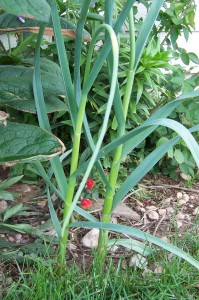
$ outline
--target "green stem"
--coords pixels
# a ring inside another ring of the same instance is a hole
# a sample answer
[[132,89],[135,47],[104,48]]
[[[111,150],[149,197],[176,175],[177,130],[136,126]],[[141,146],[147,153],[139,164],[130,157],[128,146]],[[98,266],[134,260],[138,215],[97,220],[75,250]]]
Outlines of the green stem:
[[[65,260],[66,250],[69,228],[70,219],[77,203],[80,197],[85,185],[86,181],[95,162],[101,146],[104,137],[106,132],[109,119],[114,97],[116,84],[117,80],[118,60],[118,47],[116,35],[111,27],[107,25],[103,25],[97,31],[93,38],[97,38],[97,33],[103,28],[107,29],[110,35],[113,51],[113,57],[114,61],[113,68],[113,75],[111,80],[111,84],[109,97],[107,102],[107,106],[100,134],[92,156],[90,162],[84,175],[77,191],[73,199],[76,180],[76,178],[73,173],[76,171],[78,160],[80,139],[86,101],[87,99],[87,93],[83,93],[80,103],[76,129],[75,131],[74,142],[71,166],[71,174],[68,185],[67,197],[66,197],[62,230],[60,245],[58,253],[58,259],[59,265],[61,272],[65,266]],[[93,48],[95,43],[94,42],[89,45]],[[87,68],[89,69],[90,65],[89,60]],[[94,51],[90,47],[89,51]]]
[[12,52],[13,55],[16,56],[21,52],[22,52],[27,45],[29,45],[30,42],[36,38],[37,34],[33,33],[35,34],[33,34],[30,36],[24,41],[14,50]]
[[[63,220],[65,220],[68,214],[73,198],[75,189],[76,181],[76,177],[72,177],[71,175],[77,170],[79,155],[79,151],[81,135],[83,120],[85,112],[85,108],[87,99],[87,95],[82,95],[79,108],[75,130],[74,135],[72,154],[70,172],[70,177],[68,182],[68,186],[66,196],[64,207]],[[58,259],[59,265],[61,268],[61,273],[64,265],[65,267],[65,260],[67,243],[68,239],[69,229],[69,220],[67,225],[61,237],[60,242],[58,254]]]
[[[119,145],[115,150],[111,167],[109,178],[109,183],[111,188],[107,189],[106,193],[105,198],[102,216],[102,222],[111,222],[111,215],[114,195],[115,193],[115,188],[117,181],[118,176],[120,167],[121,156],[122,156],[123,145]],[[129,68],[127,78],[127,82],[124,96],[123,101],[123,107],[124,119],[126,120],[132,90],[134,77],[135,50],[135,40],[133,14],[132,9],[129,14],[130,41],[130,57]],[[108,231],[102,230],[100,232],[98,246],[98,260],[102,266],[106,256],[106,252],[108,240]],[[118,128],[117,137],[121,137],[125,132],[125,126],[119,126]]]

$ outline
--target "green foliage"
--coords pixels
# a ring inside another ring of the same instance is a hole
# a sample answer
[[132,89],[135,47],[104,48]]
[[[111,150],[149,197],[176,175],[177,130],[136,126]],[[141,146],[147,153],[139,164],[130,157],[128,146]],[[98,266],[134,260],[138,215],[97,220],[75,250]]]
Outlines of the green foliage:
[[[186,86],[186,93],[174,100],[177,91],[172,87],[167,91],[165,86],[170,85],[164,72],[169,69],[172,77],[178,69],[169,65],[171,55],[179,54],[187,65],[190,59],[197,61],[197,57],[188,54],[175,46],[181,28],[189,28],[189,25],[180,25],[188,20],[193,27],[192,15],[194,11],[186,1],[186,10],[188,17],[176,18],[183,10],[182,6],[171,2],[169,6],[162,10],[162,19],[166,24],[155,26],[156,19],[165,1],[152,2],[150,6],[144,1],[148,10],[147,19],[135,22],[132,7],[134,0],[127,0],[122,7],[118,2],[108,1],[96,3],[96,12],[102,11],[105,15],[100,19],[90,14],[91,1],[83,1],[79,10],[79,2],[73,4],[77,4],[77,25],[74,40],[64,39],[59,12],[72,11],[70,5],[48,0],[50,6],[56,49],[50,58],[47,50],[48,57],[57,62],[52,63],[40,57],[46,52],[40,50],[46,25],[40,24],[34,56],[34,70],[31,69],[32,57],[15,61],[14,65],[2,65],[0,74],[3,80],[1,92],[2,105],[19,98],[23,103],[16,101],[15,108],[20,109],[34,99],[39,126],[9,123],[0,125],[2,141],[0,143],[2,154],[1,163],[9,161],[34,161],[35,170],[44,178],[48,187],[55,192],[64,203],[63,218],[61,224],[53,205],[50,192],[47,188],[49,209],[53,223],[59,237],[58,262],[58,271],[61,276],[65,268],[66,250],[70,226],[91,228],[95,227],[101,229],[98,250],[98,271],[102,271],[108,243],[108,231],[113,230],[149,241],[185,259],[199,269],[199,263],[188,254],[172,245],[150,235],[125,226],[110,224],[112,211],[129,191],[142,179],[167,152],[181,165],[186,162],[184,155],[176,144],[182,138],[193,157],[197,166],[199,166],[199,146],[191,133],[198,131],[198,125],[187,128],[178,122],[167,118],[186,98],[194,101],[199,95],[199,90],[194,91],[192,84]],[[82,211],[77,205],[93,167],[101,178],[105,187],[105,198],[101,222],[88,213]],[[144,157],[119,187],[120,165],[138,146],[147,144],[146,140],[160,125],[163,129],[158,129],[160,134],[171,134],[165,139],[155,140],[157,147]],[[65,150],[61,142],[51,134],[51,130],[56,128],[56,124],[51,125],[48,115],[48,111],[63,111],[68,113],[62,115],[64,123],[70,131],[71,145],[69,169],[66,176],[58,155]],[[157,37],[158,30],[168,27],[170,21],[169,35],[164,38],[170,48],[168,38],[170,37],[173,49],[164,50]],[[82,45],[84,40],[84,28],[89,17],[94,24],[91,31],[92,38],[89,44]],[[23,224],[5,226],[24,232],[34,233],[33,227]],[[74,210],[90,221],[71,223]],[[40,158],[50,159],[51,171],[46,172],[39,161]],[[49,110],[48,101],[52,96],[55,101],[53,110]],[[89,147],[88,155],[83,158],[79,153]],[[106,168],[110,169],[109,176],[105,176],[101,160]],[[58,188],[52,183],[51,172],[56,178]],[[65,99],[66,104],[58,105],[60,96]],[[139,33],[136,39],[135,28],[139,28]],[[179,77],[174,84],[179,84]],[[172,154],[171,147],[176,147]],[[124,27],[129,27],[129,33]],[[3,143],[8,138],[8,144]],[[11,148],[11,142],[15,147]]]
[[19,195],[18,194],[14,192],[6,191],[7,187],[8,188],[20,180],[23,176],[24,175],[20,176],[13,177],[9,179],[2,181],[0,181],[0,199],[9,200],[13,200],[15,196]]
[[28,0],[22,0],[19,2],[15,0],[11,0],[13,1],[9,2],[5,0],[0,0],[0,9],[2,9],[11,14],[18,16],[23,15],[24,17],[36,19],[42,22],[48,22],[50,17],[50,7],[46,0],[35,0],[33,4],[32,1]]
[[24,162],[32,161],[37,160],[44,160],[59,154],[63,152],[65,148],[61,142],[56,137],[34,125],[20,124],[8,122],[6,126],[0,123],[0,145],[1,149],[0,158],[0,163],[13,162],[15,163],[19,161]]

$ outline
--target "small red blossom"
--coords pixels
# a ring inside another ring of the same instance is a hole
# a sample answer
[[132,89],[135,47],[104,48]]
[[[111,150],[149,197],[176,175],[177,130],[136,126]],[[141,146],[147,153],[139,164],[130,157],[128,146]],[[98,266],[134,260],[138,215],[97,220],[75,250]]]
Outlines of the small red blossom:
[[95,183],[90,177],[86,182],[87,188],[89,190],[90,190],[94,187]]
[[91,200],[84,198],[82,198],[81,201],[81,205],[82,209],[86,209],[90,208],[93,204]]

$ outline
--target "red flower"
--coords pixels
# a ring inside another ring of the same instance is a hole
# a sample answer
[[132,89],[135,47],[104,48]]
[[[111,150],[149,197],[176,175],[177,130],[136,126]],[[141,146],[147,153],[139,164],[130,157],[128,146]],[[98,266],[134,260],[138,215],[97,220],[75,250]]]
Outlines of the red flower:
[[90,178],[86,181],[87,189],[90,190],[94,187],[95,183],[92,179],[91,180]]
[[91,200],[84,198],[82,198],[81,201],[81,205],[82,209],[86,209],[91,207],[93,204]]

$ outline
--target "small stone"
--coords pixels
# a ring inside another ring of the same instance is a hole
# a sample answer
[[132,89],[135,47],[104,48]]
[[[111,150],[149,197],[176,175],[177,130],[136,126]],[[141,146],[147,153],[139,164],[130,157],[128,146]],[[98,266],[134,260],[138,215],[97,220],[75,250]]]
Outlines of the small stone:
[[185,219],[185,215],[183,213],[179,212],[176,216],[177,219],[180,220],[184,220]]
[[29,185],[25,184],[23,186],[23,193],[26,193],[31,192],[31,187],[30,189]]
[[153,274],[153,271],[147,268],[144,268],[146,269],[142,272],[142,276],[145,277],[145,276]]
[[185,173],[180,173],[181,178],[188,181],[189,180],[191,180],[191,176],[189,175],[183,174]]
[[116,217],[112,217],[111,219],[111,223],[115,224],[119,223],[118,222]]
[[120,203],[113,211],[113,214],[111,214],[115,217],[125,217],[132,220],[136,221],[140,221],[141,218],[139,214],[138,214],[125,204],[124,203]]
[[69,249],[74,251],[75,249],[76,251],[77,247],[75,244],[71,243],[70,242],[68,246],[69,248]]
[[45,207],[47,202],[45,201],[47,200],[41,200],[43,201],[38,201],[37,204],[40,208],[44,208]]
[[176,221],[175,224],[175,226],[179,229],[183,227],[183,225],[182,221],[178,220],[180,221]]
[[164,268],[161,266],[157,266],[154,271],[154,273],[158,274],[162,274],[164,272]]
[[162,206],[165,207],[169,206],[171,202],[171,198],[167,198],[162,201]]
[[47,233],[46,231],[45,235],[50,236],[58,236],[55,230],[56,229],[51,228],[53,229],[50,229]]
[[160,239],[166,242],[168,242],[168,240],[167,236],[162,236]]
[[8,279],[7,277],[5,281],[7,286],[11,285],[11,284],[13,281],[14,280],[10,277],[8,277]]
[[12,237],[8,237],[8,240],[12,243],[16,240]]
[[99,233],[99,229],[95,228],[94,228],[86,234],[82,239],[81,241],[84,246],[90,248],[97,248],[98,244]]
[[136,206],[135,208],[136,210],[144,213],[146,210],[144,207]]
[[194,200],[195,198],[194,194],[193,196],[192,194],[190,197],[191,200]]
[[111,245],[113,246],[109,246],[108,249],[109,252],[113,253],[117,251],[119,247],[115,245]]
[[147,215],[149,219],[154,220],[159,220],[159,214],[155,211],[150,211]]
[[0,234],[0,238],[5,238],[5,234]]
[[177,195],[177,199],[182,199],[183,194],[181,193],[183,192],[178,192]]
[[22,234],[15,234],[15,239],[16,241],[20,241],[22,238]]
[[169,253],[168,256],[168,260],[170,261],[174,256],[174,254],[173,253]]
[[189,204],[189,207],[192,208],[195,206],[193,204]]
[[158,212],[160,216],[165,216],[167,211],[165,210],[167,209],[159,209]]
[[8,206],[6,201],[5,200],[1,200],[0,203],[0,213],[5,211],[6,210]]
[[181,199],[178,201],[178,205],[179,207],[185,205],[187,201],[183,199]]
[[131,259],[131,260],[129,264],[130,267],[134,267],[135,266],[140,269],[142,269],[146,267],[147,263],[147,261],[145,257],[144,258],[141,254],[138,254],[134,255]]
[[56,201],[58,197],[54,192],[51,197],[51,199],[54,203],[55,199]]
[[167,214],[170,215],[172,215],[174,212],[174,208],[172,207],[167,207],[166,211],[167,209]]
[[199,215],[199,206],[195,208],[193,212],[193,215]]
[[185,216],[185,220],[189,222],[191,221],[191,216],[187,214]]
[[189,200],[189,195],[187,194],[183,194],[183,195],[182,199],[186,201],[187,203]]
[[153,211],[158,209],[158,207],[154,206],[146,206],[146,209],[149,211]]

